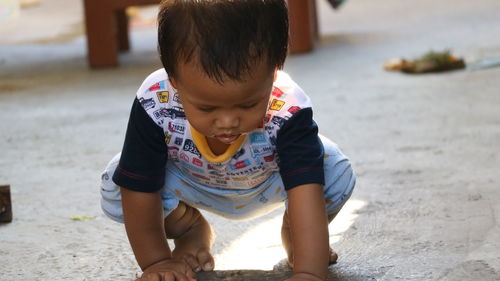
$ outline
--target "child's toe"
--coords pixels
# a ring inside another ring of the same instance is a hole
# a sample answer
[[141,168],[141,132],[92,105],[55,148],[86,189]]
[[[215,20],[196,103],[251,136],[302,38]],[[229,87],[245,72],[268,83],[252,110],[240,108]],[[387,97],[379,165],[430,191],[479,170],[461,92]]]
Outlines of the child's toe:
[[199,272],[201,269],[200,263],[198,261],[194,256],[190,254],[186,254],[184,257],[184,260],[190,267],[194,272]]
[[210,251],[206,250],[203,249],[199,251],[198,252],[197,256],[198,262],[203,270],[206,271],[212,271],[214,268],[214,260],[212,256],[209,252]]
[[338,258],[338,254],[330,248],[329,264],[335,264],[337,262]]

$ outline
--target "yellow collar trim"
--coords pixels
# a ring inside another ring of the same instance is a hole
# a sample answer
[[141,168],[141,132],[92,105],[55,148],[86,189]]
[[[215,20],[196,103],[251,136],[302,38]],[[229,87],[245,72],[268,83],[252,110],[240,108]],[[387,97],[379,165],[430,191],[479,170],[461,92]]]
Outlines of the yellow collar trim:
[[201,154],[205,159],[212,163],[221,163],[226,161],[232,157],[242,145],[245,139],[245,135],[241,135],[232,143],[229,146],[223,154],[219,155],[215,155],[210,148],[207,141],[206,137],[191,126],[190,125],[191,134],[193,138],[194,143]]

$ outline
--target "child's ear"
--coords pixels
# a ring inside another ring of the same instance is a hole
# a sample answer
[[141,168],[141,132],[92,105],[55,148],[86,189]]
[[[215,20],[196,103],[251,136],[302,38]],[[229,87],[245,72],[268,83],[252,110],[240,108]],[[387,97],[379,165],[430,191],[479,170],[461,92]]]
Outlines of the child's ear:
[[274,77],[273,82],[275,82],[277,78],[277,73],[279,69],[278,68],[277,66],[274,71]]
[[177,84],[174,78],[170,77],[169,78],[170,83],[176,90],[177,88]]

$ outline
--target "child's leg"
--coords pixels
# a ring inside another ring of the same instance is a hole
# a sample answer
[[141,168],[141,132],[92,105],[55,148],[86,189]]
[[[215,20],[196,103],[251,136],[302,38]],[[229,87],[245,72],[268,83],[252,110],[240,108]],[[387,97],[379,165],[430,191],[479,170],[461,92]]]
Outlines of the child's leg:
[[[212,230],[209,224],[197,209],[189,206],[175,197],[175,193],[162,192],[165,218],[164,220],[166,237],[170,239],[174,239],[175,247],[172,252],[174,258],[185,260],[188,265],[194,270],[212,270],[214,267],[214,261],[210,251],[214,238]],[[112,180],[112,176],[118,164],[120,157],[119,153],[109,163],[102,175],[101,190],[102,199],[101,200],[102,209],[107,216],[116,221],[122,223],[124,222],[121,204],[121,196],[120,189]],[[178,181],[168,181],[166,185],[174,186],[182,184]]]
[[[328,217],[328,223],[330,223],[336,216],[350,196],[353,190],[355,183],[355,175],[347,158],[340,150],[337,145],[325,137],[321,136],[321,140],[324,147],[324,164],[325,178],[324,193],[326,206]],[[285,210],[281,232],[283,245],[287,253],[289,265],[293,267],[293,250],[291,246],[291,236],[287,213]],[[330,248],[330,264],[336,263],[338,255]]]
[[164,221],[166,235],[168,239],[174,239],[175,247],[172,253],[173,257],[184,260],[195,272],[202,270],[206,271],[213,270],[214,266],[214,260],[210,252],[212,246],[214,241],[214,235],[211,227],[199,211],[199,210],[186,204],[181,201],[176,209],[167,216]]

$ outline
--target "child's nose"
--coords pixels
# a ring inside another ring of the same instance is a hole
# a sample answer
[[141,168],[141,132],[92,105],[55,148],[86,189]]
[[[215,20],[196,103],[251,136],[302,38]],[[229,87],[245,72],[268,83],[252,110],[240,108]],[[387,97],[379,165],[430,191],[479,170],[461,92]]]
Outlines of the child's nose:
[[226,114],[221,114],[217,119],[215,124],[218,129],[226,130],[238,128],[240,121],[238,116],[234,114],[228,113],[224,113]]

